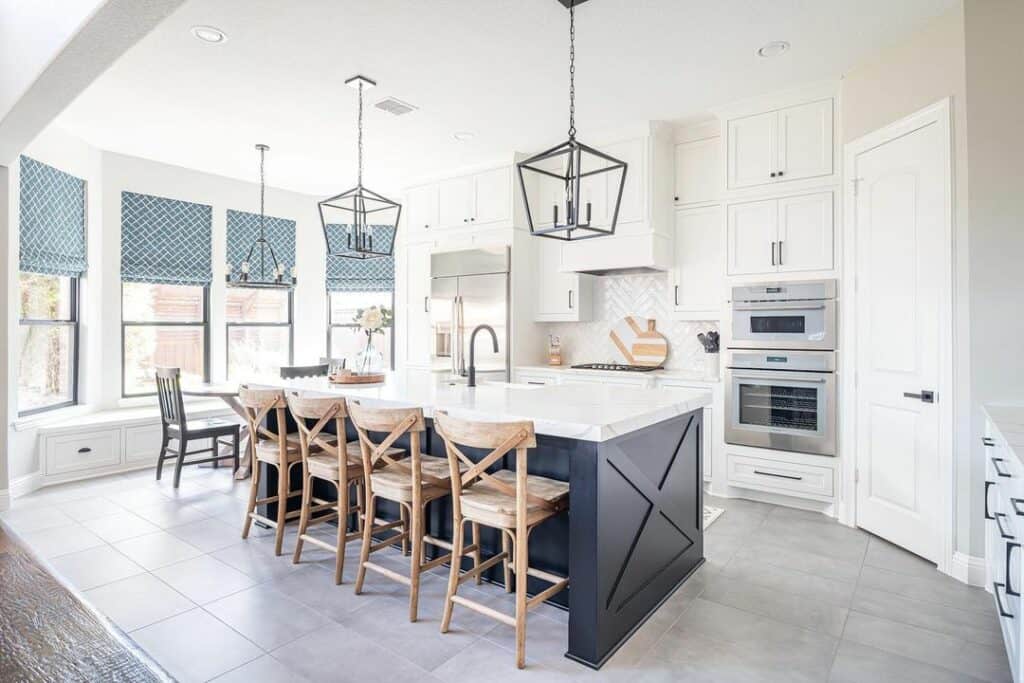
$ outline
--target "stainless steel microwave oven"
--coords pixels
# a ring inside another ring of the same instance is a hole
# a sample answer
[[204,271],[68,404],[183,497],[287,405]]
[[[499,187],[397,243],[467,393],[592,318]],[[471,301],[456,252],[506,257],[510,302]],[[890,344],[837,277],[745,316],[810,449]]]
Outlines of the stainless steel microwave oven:
[[833,350],[837,348],[836,280],[819,280],[734,286],[731,298],[731,337],[728,347],[741,349],[780,349]]

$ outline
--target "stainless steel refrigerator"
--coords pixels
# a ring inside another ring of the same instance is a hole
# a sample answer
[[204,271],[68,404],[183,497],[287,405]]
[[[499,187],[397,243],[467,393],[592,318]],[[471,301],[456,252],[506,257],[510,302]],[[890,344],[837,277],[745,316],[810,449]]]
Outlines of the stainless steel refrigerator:
[[498,339],[498,351],[494,352],[491,336],[482,330],[477,336],[475,358],[479,380],[507,381],[509,376],[509,275],[510,255],[507,247],[431,254],[431,299],[430,303],[432,363],[434,367],[449,370],[452,378],[465,378],[468,374],[470,352],[469,343],[472,332],[479,325],[485,324],[493,327]]

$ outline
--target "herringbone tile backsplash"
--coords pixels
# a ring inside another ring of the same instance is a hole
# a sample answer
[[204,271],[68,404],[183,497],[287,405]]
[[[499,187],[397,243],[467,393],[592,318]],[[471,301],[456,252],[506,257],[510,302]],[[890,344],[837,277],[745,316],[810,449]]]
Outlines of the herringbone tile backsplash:
[[624,362],[623,358],[609,338],[609,332],[617,321],[628,315],[657,319],[657,329],[668,339],[669,351],[666,368],[701,371],[704,367],[704,351],[696,336],[699,332],[719,329],[718,321],[676,321],[669,318],[670,304],[667,274],[633,274],[601,277],[594,282],[594,321],[584,323],[550,323],[542,325],[547,333],[561,338],[564,365],[591,362]]

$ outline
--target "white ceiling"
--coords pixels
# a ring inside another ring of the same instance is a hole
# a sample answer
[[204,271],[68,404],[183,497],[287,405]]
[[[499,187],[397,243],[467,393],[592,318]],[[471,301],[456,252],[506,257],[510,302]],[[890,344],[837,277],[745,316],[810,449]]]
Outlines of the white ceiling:
[[[268,184],[318,195],[334,194],[355,183],[355,94],[342,81],[359,72],[381,83],[367,94],[366,184],[383,192],[458,168],[511,158],[511,151],[533,151],[564,139],[567,122],[567,12],[554,0],[191,0],[104,74],[60,116],[57,124],[100,148],[233,177],[253,179],[256,174],[255,142],[269,143]],[[709,107],[807,82],[840,77],[849,67],[954,6],[954,0],[592,0],[577,9],[577,125],[583,142],[591,131],[605,131],[647,120],[702,118]],[[419,110],[397,119],[368,105],[389,94],[417,106]],[[227,44],[203,44],[189,34],[193,24],[215,25],[229,34]],[[772,40],[788,40],[793,48],[781,57],[766,60],[755,55],[756,48]],[[472,142],[455,142],[454,131],[473,131]]]

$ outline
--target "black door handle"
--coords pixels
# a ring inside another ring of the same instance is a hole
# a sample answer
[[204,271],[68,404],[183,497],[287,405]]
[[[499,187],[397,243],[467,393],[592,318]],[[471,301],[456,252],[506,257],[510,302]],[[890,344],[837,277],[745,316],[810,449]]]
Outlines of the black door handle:
[[1001,469],[999,463],[1005,462],[1004,458],[1000,458],[992,457],[991,461],[993,465],[993,469],[996,471],[997,475],[1006,478],[1011,478],[1012,474]]
[[993,582],[993,591],[994,593],[998,611],[1000,616],[1006,618],[1014,618],[1012,614],[1006,611],[1003,606],[999,594],[999,588],[1005,588],[1004,584],[997,582]]
[[1018,597],[1020,595],[1019,591],[1014,589],[1011,581],[1012,574],[1010,570],[1012,552],[1014,548],[1020,548],[1020,544],[1011,542],[1006,544],[1005,565],[1005,574],[1006,578],[1005,591],[1007,595]]
[[916,399],[924,403],[934,403],[934,392],[930,390],[923,390],[919,393],[904,392],[903,396],[907,398]]

